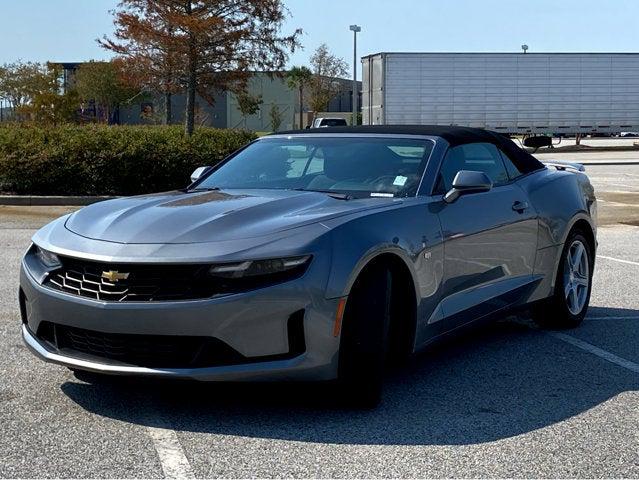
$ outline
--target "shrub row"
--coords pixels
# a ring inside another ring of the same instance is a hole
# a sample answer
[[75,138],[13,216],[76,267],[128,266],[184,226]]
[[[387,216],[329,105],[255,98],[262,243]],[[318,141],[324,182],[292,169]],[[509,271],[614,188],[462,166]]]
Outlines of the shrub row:
[[46,127],[0,124],[0,192],[5,193],[41,195],[131,195],[176,189],[187,185],[190,173],[199,165],[213,165],[255,138],[253,132],[200,128],[190,137],[184,136],[182,126],[111,126],[93,125],[85,126],[67,125],[55,127]]

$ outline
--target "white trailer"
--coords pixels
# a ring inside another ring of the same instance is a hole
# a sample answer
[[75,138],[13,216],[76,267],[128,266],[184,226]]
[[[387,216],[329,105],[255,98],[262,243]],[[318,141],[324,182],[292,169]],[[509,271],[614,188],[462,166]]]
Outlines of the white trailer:
[[600,133],[613,134],[628,131],[639,131],[639,54],[607,53],[381,53],[363,57],[363,124],[412,124],[455,125],[485,128],[505,133],[573,134]]

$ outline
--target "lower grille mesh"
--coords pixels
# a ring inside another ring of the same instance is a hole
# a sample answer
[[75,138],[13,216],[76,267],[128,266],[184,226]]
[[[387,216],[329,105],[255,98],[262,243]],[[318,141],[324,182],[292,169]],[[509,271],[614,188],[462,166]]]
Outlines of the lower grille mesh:
[[211,337],[106,333],[67,326],[50,322],[41,322],[37,332],[37,337],[61,353],[75,357],[84,356],[130,365],[152,368],[201,368],[289,359],[302,354],[306,349],[303,323],[305,310],[300,310],[290,316],[288,322],[288,332],[289,352],[282,354],[247,358],[221,340]]
[[45,322],[38,330],[38,337],[54,345],[61,353],[69,353],[75,356],[82,354],[131,365],[153,368],[193,368],[243,363],[244,357],[225,343],[215,338],[201,337],[121,334],[105,333]]

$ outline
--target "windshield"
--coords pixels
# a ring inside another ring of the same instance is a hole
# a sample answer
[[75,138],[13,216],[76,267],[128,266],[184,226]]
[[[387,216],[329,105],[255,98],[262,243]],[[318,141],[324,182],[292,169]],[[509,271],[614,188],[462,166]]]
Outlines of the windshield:
[[417,192],[422,175],[434,144],[432,141],[420,139],[359,137],[293,137],[284,138],[267,138],[252,144],[213,171],[195,188],[250,189],[290,189],[342,193],[358,197],[399,197],[414,196]]

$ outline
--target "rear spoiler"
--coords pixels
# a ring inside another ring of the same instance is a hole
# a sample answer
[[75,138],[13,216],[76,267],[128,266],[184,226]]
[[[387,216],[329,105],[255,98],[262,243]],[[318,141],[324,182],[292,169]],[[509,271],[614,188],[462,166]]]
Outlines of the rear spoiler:
[[558,170],[562,170],[563,171],[568,170],[572,170],[582,172],[586,171],[584,165],[578,163],[561,161],[553,160],[543,161],[541,162],[547,167],[554,167]]

